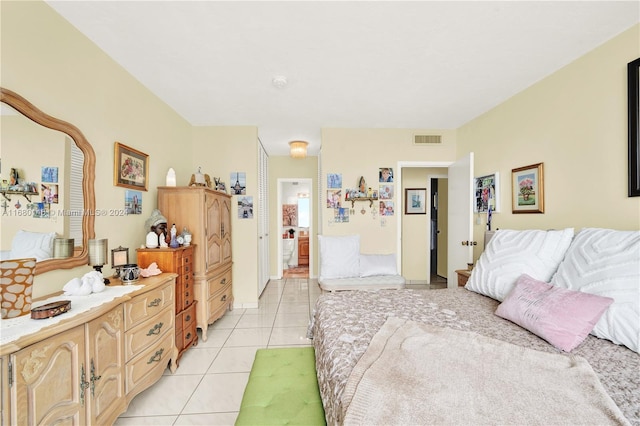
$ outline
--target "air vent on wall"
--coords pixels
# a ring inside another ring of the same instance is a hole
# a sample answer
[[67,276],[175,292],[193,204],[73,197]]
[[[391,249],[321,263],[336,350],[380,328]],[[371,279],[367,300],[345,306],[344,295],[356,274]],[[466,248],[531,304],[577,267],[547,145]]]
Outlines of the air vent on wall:
[[425,145],[440,144],[442,141],[442,136],[440,135],[414,135],[414,145]]

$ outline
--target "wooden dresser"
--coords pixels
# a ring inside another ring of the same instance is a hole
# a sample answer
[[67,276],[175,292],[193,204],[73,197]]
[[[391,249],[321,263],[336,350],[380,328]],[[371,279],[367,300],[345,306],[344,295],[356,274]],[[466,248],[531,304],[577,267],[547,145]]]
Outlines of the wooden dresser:
[[192,242],[195,246],[193,255],[194,263],[194,297],[197,302],[196,309],[196,326],[202,330],[202,340],[206,342],[208,325],[213,323],[233,307],[231,222],[232,200],[230,195],[209,188],[192,186],[194,187],[158,187],[158,208],[170,223],[175,223],[179,230],[186,226],[192,235]]
[[137,249],[137,263],[142,268],[146,268],[154,261],[161,271],[177,273],[175,289],[175,310],[176,314],[175,323],[175,340],[178,351],[178,361],[184,351],[198,343],[198,337],[196,331],[196,302],[194,298],[194,275],[193,262],[194,245],[185,247],[171,248]]
[[[174,274],[163,274],[141,280],[135,284],[144,284],[143,288],[110,301],[33,333],[25,335],[0,347],[0,380],[2,384],[1,423],[23,425],[50,424],[113,424],[118,416],[125,411],[132,398],[158,381],[170,363],[174,372],[177,353],[174,342]],[[121,285],[120,280],[112,279],[110,287]]]

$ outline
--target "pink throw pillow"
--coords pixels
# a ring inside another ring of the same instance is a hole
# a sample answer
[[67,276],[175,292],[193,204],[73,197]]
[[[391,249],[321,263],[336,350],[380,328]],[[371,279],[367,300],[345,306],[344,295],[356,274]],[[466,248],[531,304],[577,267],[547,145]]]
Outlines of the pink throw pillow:
[[497,309],[495,314],[513,322],[542,338],[557,348],[569,352],[579,345],[593,329],[596,323],[614,300],[610,298],[566,289],[537,280],[523,273],[518,279],[514,287]]

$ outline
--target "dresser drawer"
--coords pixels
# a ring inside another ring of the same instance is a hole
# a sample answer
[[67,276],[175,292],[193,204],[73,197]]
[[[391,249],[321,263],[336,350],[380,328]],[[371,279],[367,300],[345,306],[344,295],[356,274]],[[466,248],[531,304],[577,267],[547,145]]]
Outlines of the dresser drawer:
[[216,320],[222,316],[224,312],[232,302],[233,299],[232,288],[230,281],[228,284],[217,293],[212,296],[208,301],[209,323]]
[[166,333],[157,342],[128,362],[125,367],[125,390],[127,394],[131,393],[137,386],[144,386],[149,381],[153,381],[161,376],[166,368],[170,358],[174,350],[174,332]]
[[220,292],[221,290],[231,286],[232,270],[229,268],[221,274],[216,276],[212,278],[207,281],[207,299],[210,299],[214,295]]
[[158,313],[168,306],[173,306],[174,302],[174,282],[172,281],[160,288],[136,297],[129,301],[125,302],[124,306],[125,320],[125,331],[139,324]]
[[176,325],[176,327],[180,326],[182,329],[186,329],[190,327],[195,321],[196,314],[195,303],[193,303],[193,304],[183,311],[181,315],[181,321],[182,321],[180,325]]
[[167,330],[173,330],[174,326],[175,318],[173,311],[169,306],[162,311],[133,328],[125,332],[125,360],[130,360],[147,347],[162,338],[166,334]]

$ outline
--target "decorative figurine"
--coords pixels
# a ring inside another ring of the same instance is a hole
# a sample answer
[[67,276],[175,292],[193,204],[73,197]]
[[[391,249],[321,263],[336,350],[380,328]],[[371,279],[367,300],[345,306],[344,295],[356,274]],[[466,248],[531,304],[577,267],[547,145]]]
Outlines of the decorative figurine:
[[207,174],[202,174],[201,171],[201,167],[198,167],[198,171],[194,174],[192,175],[189,183],[188,186],[202,186],[206,187],[211,188],[211,180],[209,175]]
[[150,217],[145,222],[145,229],[150,230],[146,237],[146,247],[148,248],[167,247],[166,237],[167,225],[167,220],[158,209],[154,209]]
[[177,239],[177,230],[174,222],[171,228],[170,233],[171,237],[169,246],[172,248],[177,248],[181,245],[180,244]]

